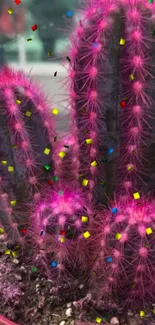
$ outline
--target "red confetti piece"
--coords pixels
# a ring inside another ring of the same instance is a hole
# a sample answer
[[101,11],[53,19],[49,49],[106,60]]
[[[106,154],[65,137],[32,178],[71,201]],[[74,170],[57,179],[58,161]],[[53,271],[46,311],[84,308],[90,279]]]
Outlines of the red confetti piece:
[[51,185],[54,183],[50,180],[48,180],[48,184]]
[[61,235],[65,235],[67,233],[63,230],[61,231],[60,232]]
[[21,229],[19,230],[23,233],[26,233],[26,229]]
[[37,30],[38,26],[36,24],[31,27],[32,31],[33,31]]
[[120,102],[121,107],[126,107],[126,103],[123,101]]
[[22,2],[20,0],[14,0],[17,5],[18,5]]
[[54,74],[54,77],[58,76],[57,75],[57,70]]

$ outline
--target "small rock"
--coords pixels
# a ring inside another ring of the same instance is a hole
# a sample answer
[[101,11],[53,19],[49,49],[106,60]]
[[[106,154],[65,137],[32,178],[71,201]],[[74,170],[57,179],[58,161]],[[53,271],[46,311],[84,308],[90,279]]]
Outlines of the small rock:
[[132,317],[133,315],[133,313],[130,309],[127,314],[128,314],[129,317]]
[[68,308],[65,313],[67,317],[71,317],[72,313],[72,308]]
[[25,267],[23,266],[21,266],[20,269],[23,273],[26,273],[27,272]]
[[119,325],[119,321],[117,317],[112,317],[110,321],[110,324],[115,325]]
[[67,303],[67,308],[70,308],[72,304],[73,303]]
[[61,321],[59,325],[65,325],[66,322],[65,321]]
[[21,275],[17,274],[14,274],[15,278],[19,281],[23,280],[22,279]]
[[16,259],[14,259],[11,261],[15,264],[19,264],[19,260],[15,258]]
[[79,289],[81,289],[85,286],[82,284],[80,286],[79,284]]

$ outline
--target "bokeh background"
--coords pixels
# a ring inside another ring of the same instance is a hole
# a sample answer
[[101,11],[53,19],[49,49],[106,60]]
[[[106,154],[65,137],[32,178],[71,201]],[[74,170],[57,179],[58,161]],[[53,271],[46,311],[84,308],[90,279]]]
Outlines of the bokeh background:
[[[62,62],[64,57],[64,60],[69,43],[69,35],[73,25],[74,25],[79,18],[80,12],[79,10],[81,6],[80,1],[76,0],[0,0],[0,68],[2,68],[5,63],[15,69],[22,69],[28,76],[29,74],[39,81],[43,90],[52,100],[52,106],[59,109],[61,117],[59,120],[57,128],[61,131],[66,132],[68,131],[68,125],[67,121],[68,117],[67,100],[67,95],[62,83],[67,75],[67,69],[68,62],[66,59],[66,68]],[[37,25],[37,28],[34,32],[31,27]],[[57,77],[53,76],[57,70]]]

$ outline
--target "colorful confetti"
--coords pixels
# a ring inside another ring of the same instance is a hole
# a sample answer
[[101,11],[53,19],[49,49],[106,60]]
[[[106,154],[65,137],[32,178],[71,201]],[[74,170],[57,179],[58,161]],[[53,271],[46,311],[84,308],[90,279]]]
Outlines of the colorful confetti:
[[121,38],[120,41],[120,45],[125,45],[125,39]]
[[34,31],[38,29],[38,27],[35,23],[35,25],[31,26],[32,31]]
[[66,12],[68,13],[66,13],[68,17],[72,17],[73,16],[73,12],[70,10],[68,11]]
[[10,8],[9,7],[8,12],[10,15],[13,13],[13,10]]

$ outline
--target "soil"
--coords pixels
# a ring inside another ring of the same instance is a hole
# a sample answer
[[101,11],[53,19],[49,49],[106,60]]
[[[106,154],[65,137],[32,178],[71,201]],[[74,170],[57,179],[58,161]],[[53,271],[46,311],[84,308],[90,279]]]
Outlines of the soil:
[[38,271],[25,264],[24,260],[19,256],[15,257],[5,254],[7,243],[1,234],[0,239],[0,319],[0,325],[8,325],[13,323],[8,323],[4,317],[2,320],[1,316],[5,317],[9,320],[20,325],[91,325],[100,324],[96,320],[97,317],[102,319],[101,324],[109,325],[112,321],[112,317],[117,317],[119,325],[155,325],[155,317],[153,318],[152,314],[141,317],[139,315],[135,315],[130,311],[125,315],[118,315],[116,311],[102,312],[96,310],[93,306],[91,299],[91,295],[87,293],[87,289],[83,283],[76,289],[68,285],[56,288],[53,282],[41,276]]

